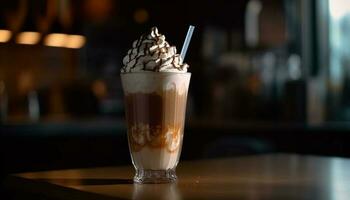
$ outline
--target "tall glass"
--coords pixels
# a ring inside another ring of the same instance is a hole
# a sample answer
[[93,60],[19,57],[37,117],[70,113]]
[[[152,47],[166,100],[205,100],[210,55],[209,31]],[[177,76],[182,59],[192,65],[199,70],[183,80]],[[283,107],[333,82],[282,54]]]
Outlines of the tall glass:
[[122,83],[125,96],[126,114],[129,148],[133,164],[136,170],[134,178],[134,182],[139,183],[162,183],[175,181],[177,177],[175,171],[181,152],[185,119],[187,96],[191,73],[151,72],[140,72],[138,73],[129,73],[121,74]]

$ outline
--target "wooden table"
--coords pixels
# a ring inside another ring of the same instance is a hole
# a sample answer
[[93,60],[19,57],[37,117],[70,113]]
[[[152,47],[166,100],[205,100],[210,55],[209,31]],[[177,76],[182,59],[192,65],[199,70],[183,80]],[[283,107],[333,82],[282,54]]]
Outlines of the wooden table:
[[134,171],[131,166],[121,167],[110,167],[83,169],[76,169],[17,174],[9,177],[5,182],[6,187],[14,193],[32,196],[38,199],[97,199],[101,200],[108,199],[167,199],[171,200],[186,199],[279,199],[287,200],[292,199],[312,199],[321,200],[325,199],[340,200],[350,198],[350,159],[330,157],[302,156],[285,154],[275,154],[271,155],[252,156],[223,159],[181,162],[177,171],[180,180],[175,184],[159,184],[141,185],[132,183],[132,178]]

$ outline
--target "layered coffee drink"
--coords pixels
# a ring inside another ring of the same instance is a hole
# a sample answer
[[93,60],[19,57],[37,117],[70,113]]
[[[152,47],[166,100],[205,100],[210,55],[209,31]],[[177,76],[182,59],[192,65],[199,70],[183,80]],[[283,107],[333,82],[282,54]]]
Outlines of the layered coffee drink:
[[133,43],[133,48],[129,50],[128,55],[123,59],[124,65],[121,75],[122,83],[125,96],[126,119],[127,123],[129,147],[133,163],[136,170],[134,181],[140,183],[146,183],[169,182],[176,180],[175,169],[180,157],[184,129],[187,95],[191,73],[187,73],[188,65],[183,63],[174,46],[170,46],[165,40],[165,36],[158,33],[157,28],[152,28],[151,32],[142,36]]

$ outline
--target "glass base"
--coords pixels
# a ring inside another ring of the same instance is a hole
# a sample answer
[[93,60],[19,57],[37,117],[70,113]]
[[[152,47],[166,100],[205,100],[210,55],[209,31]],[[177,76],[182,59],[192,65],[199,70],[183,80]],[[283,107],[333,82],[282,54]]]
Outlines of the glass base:
[[137,183],[143,184],[148,183],[168,183],[175,182],[177,178],[175,170],[171,169],[167,170],[152,170],[138,169],[140,170],[136,170],[136,173],[134,177],[134,182]]

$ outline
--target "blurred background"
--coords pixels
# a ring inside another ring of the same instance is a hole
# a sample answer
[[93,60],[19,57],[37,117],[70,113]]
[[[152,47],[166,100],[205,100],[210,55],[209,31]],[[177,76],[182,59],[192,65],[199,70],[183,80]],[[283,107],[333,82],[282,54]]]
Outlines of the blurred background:
[[143,0],[0,0],[0,154],[2,174],[24,171],[94,166],[131,164],[127,145],[123,97],[119,75],[123,57],[135,39],[155,26],[166,36],[168,41],[180,49],[190,24],[197,26],[186,57],[192,77],[188,100],[187,119],[182,160],[282,152],[350,157],[350,41],[350,2],[346,0],[223,0],[198,2],[181,0],[176,2]]

